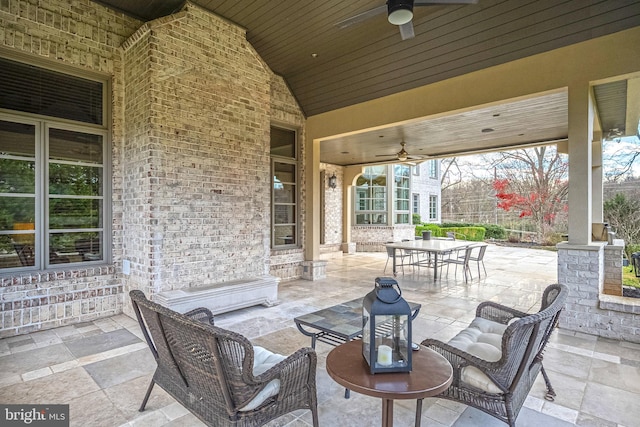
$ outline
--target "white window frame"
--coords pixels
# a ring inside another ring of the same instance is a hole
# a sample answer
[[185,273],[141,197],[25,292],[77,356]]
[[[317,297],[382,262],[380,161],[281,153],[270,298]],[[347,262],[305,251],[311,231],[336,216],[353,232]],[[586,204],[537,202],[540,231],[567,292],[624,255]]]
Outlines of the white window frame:
[[420,212],[420,194],[418,193],[413,193],[412,196],[412,213],[415,214],[419,214]]
[[430,179],[438,179],[439,175],[438,170],[438,160],[432,159],[433,160],[429,160],[428,169],[429,170],[428,175]]
[[436,194],[430,194],[429,197],[429,221],[437,221],[438,219],[438,195]]
[[[389,215],[389,204],[388,200],[389,188],[389,168],[385,166],[380,169],[384,171],[385,185],[373,185],[375,179],[383,174],[380,174],[367,179],[367,174],[375,171],[370,171],[368,166],[363,173],[356,181],[357,184],[361,179],[366,180],[366,185],[355,185],[353,195],[354,199],[353,224],[358,226],[381,225],[388,225],[390,220]],[[377,169],[381,166],[373,166]]]
[[[397,164],[392,167],[393,173],[393,193],[392,191],[394,212],[393,214],[394,224],[412,224],[412,214],[411,205],[412,201],[411,196],[411,180],[412,176],[410,166],[401,164]],[[396,171],[406,168],[406,175],[396,175]],[[408,185],[401,187],[398,185],[400,180]],[[400,221],[400,217],[405,217],[407,221]],[[406,194],[406,198],[400,196],[401,192]],[[401,204],[406,204],[406,209],[401,208]]]

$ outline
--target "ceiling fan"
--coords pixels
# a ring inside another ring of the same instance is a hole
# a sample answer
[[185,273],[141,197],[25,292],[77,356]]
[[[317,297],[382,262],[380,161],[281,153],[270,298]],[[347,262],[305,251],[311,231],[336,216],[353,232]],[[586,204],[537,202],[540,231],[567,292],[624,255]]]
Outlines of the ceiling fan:
[[480,0],[388,0],[385,5],[374,8],[351,17],[336,24],[337,28],[345,28],[386,12],[390,23],[399,27],[402,40],[412,39],[415,36],[412,22],[414,6],[454,5],[476,4]]
[[405,147],[406,143],[405,142],[401,142],[401,150],[395,154],[393,155],[376,155],[376,157],[394,157],[400,162],[406,162],[412,160],[423,160],[425,156],[415,155],[411,155],[406,151]]

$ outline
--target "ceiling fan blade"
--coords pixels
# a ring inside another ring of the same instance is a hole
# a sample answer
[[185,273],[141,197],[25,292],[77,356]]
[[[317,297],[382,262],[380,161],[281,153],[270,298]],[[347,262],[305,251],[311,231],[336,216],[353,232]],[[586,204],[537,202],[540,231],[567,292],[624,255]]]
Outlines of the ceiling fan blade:
[[415,37],[414,29],[413,27],[412,20],[408,22],[399,26],[400,33],[402,40],[407,40]]
[[393,160],[385,160],[370,162],[359,164],[357,165],[387,165],[404,164],[408,165],[413,166],[417,165],[419,162],[408,160],[404,161],[400,161],[396,159],[391,159]]
[[458,4],[462,5],[471,4],[477,4],[479,0],[414,0],[414,6],[420,6],[443,5],[454,5]]
[[341,29],[346,28],[353,25],[364,21],[370,18],[387,12],[387,8],[386,4],[369,10],[353,16],[335,24],[335,26]]

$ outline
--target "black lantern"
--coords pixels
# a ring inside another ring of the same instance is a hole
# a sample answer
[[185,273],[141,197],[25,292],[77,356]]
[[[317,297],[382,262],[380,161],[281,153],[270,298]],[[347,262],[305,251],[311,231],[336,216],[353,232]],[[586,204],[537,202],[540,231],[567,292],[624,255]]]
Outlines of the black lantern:
[[362,347],[363,355],[369,366],[371,374],[393,372],[410,372],[412,368],[412,343],[411,312],[409,304],[402,298],[400,289],[395,279],[386,277],[377,277],[375,281],[375,289],[363,298],[363,318]]
[[337,186],[337,178],[334,172],[328,179],[328,186],[333,189],[335,189]]

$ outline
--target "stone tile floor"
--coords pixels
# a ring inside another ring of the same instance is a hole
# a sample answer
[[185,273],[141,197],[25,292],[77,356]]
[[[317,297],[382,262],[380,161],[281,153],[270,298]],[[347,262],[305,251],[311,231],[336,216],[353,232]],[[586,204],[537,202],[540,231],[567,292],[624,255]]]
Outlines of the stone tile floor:
[[[201,422],[156,386],[144,413],[137,412],[155,365],[134,319],[124,314],[90,322],[0,340],[0,403],[70,404],[71,427],[150,426],[202,426]],[[640,344],[620,342],[559,329],[553,336],[545,356],[545,365],[557,394],[555,402],[544,401],[544,382],[539,378],[517,420],[517,426],[640,426]],[[542,290],[556,279],[557,264],[555,252],[490,245],[485,258],[488,275],[478,278],[474,264],[474,278],[465,284],[461,272],[452,270],[435,284],[430,270],[408,271],[398,277],[405,299],[421,303],[423,307],[414,323],[414,342],[431,336],[447,341],[471,321],[478,302],[491,300],[526,311],[537,311]],[[243,334],[255,343],[285,355],[311,343],[295,327],[293,317],[364,295],[372,289],[375,277],[389,274],[384,272],[386,253],[351,255],[329,260],[326,279],[315,281],[294,280],[280,283],[279,305],[270,308],[258,306],[216,316],[216,324]],[[321,426],[372,426],[381,424],[381,403],[379,399],[352,393],[349,400],[343,398],[344,389],[329,378],[323,365],[332,346],[318,342],[318,379],[319,417]],[[505,426],[501,422],[475,409],[449,401],[433,398],[425,399],[422,422],[424,426]],[[395,426],[413,426],[415,401],[395,401]],[[311,425],[310,411],[299,411],[272,421],[269,426],[303,427]]]

